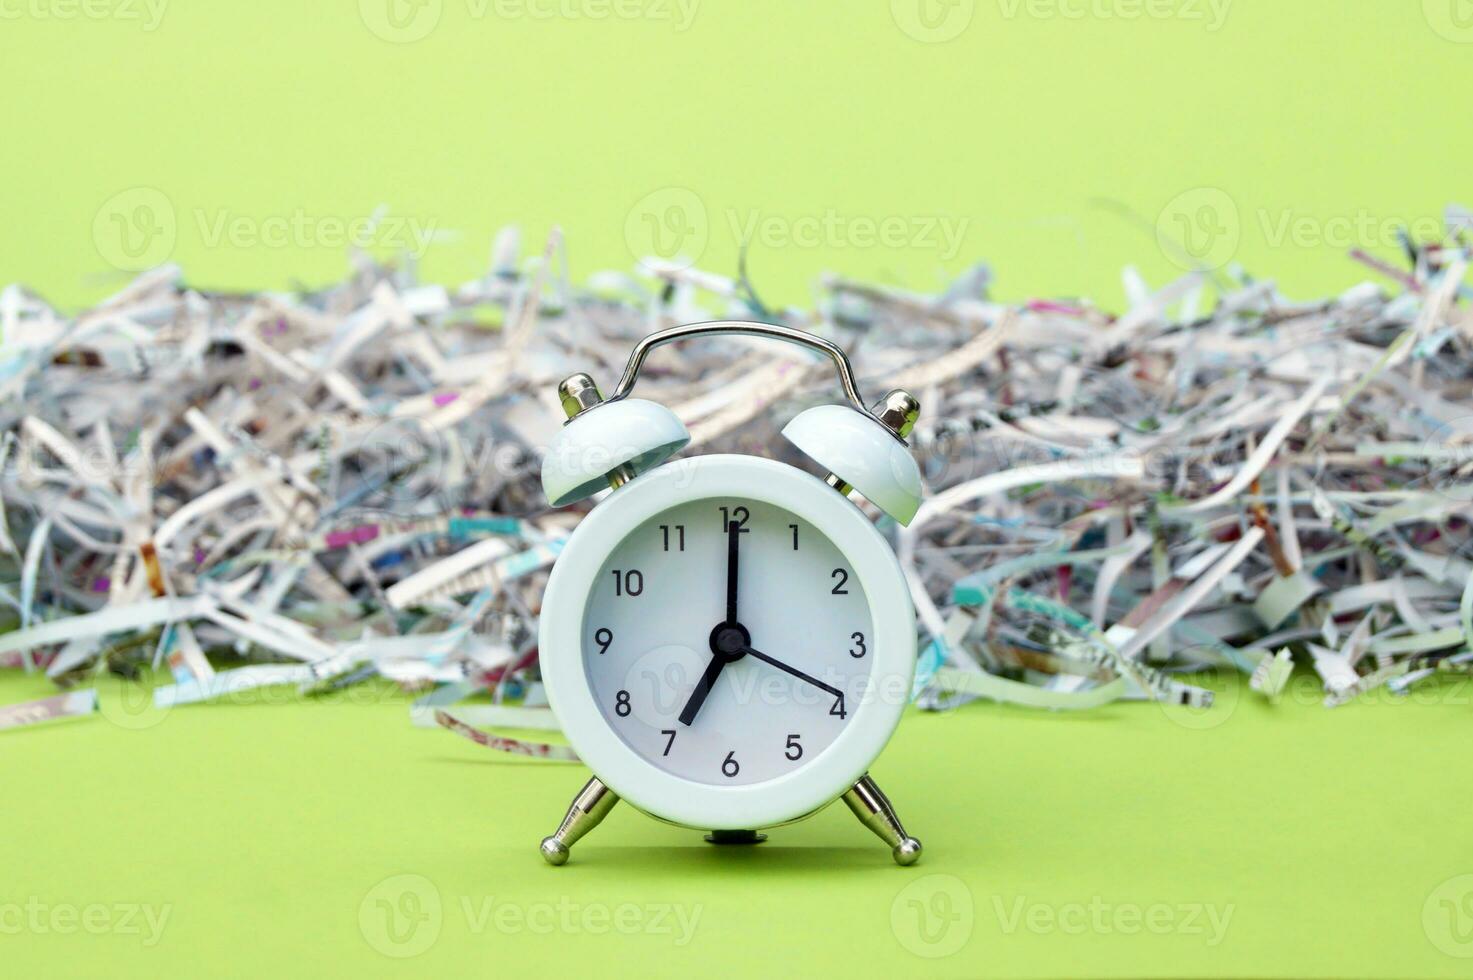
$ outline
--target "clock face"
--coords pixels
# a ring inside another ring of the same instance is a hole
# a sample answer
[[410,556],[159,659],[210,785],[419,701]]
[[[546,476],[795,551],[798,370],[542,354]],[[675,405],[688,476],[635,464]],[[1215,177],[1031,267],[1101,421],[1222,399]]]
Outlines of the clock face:
[[797,771],[815,761],[846,730],[870,685],[875,643],[870,603],[844,550],[807,521],[775,504],[738,497],[713,497],[677,504],[650,517],[615,544],[589,589],[581,629],[582,662],[592,697],[610,729],[645,762],[680,779],[719,786],[761,783]]

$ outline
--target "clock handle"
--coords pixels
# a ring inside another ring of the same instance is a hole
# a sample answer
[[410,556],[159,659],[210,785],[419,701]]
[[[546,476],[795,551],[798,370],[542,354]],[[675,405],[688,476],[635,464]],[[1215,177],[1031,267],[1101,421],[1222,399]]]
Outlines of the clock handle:
[[866,416],[877,417],[865,405],[857,388],[852,367],[844,351],[832,342],[808,332],[785,326],[751,321],[722,320],[673,326],[650,334],[639,341],[633,349],[617,388],[607,400],[613,402],[627,397],[633,389],[646,356],[654,349],[677,340],[699,337],[720,336],[747,336],[778,340],[805,347],[825,355],[835,364],[845,396],[852,407]]

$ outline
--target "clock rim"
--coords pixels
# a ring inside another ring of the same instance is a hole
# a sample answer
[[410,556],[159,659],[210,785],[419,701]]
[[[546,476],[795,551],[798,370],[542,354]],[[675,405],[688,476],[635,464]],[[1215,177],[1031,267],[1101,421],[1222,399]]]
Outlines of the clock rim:
[[[610,789],[638,808],[664,820],[701,829],[755,829],[791,821],[831,802],[859,780],[889,741],[909,699],[916,661],[915,615],[906,580],[888,543],[858,507],[814,476],[775,460],[732,454],[715,454],[669,462],[629,482],[598,505],[572,532],[554,566],[544,596],[538,640],[542,675],[550,704],[576,753]],[[584,666],[581,637],[587,598],[611,551],[647,520],[676,505],[712,498],[749,499],[784,508],[822,532],[848,561],[868,599],[875,658],[870,669],[872,695],[863,698],[838,736],[813,761],[791,772],[762,782],[730,787],[695,782],[660,769],[629,746],[597,707]]]

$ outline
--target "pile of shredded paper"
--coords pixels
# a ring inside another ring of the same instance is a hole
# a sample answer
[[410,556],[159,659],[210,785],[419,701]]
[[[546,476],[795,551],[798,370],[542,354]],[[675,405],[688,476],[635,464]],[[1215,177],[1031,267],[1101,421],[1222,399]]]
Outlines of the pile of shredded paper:
[[[785,323],[821,334],[849,351],[867,397],[904,386],[925,406],[912,442],[927,494],[914,523],[901,529],[865,505],[894,543],[919,613],[917,701],[938,709],[981,698],[1059,710],[1144,698],[1212,712],[1212,672],[1277,701],[1298,668],[1329,707],[1378,689],[1392,696],[1473,668],[1473,292],[1462,285],[1470,254],[1467,212],[1451,208],[1442,241],[1406,243],[1403,263],[1352,255],[1365,281],[1330,299],[1300,303],[1238,269],[1192,272],[1154,291],[1127,269],[1127,308],[1116,315],[1079,300],[1006,304],[989,299],[990,271],[979,265],[934,295],[826,278],[814,311],[765,306],[752,284],[667,261],[570,282],[560,235],[525,256],[514,228],[498,235],[487,274],[453,291],[417,282],[413,268],[355,256],[349,280],[318,292],[235,294],[190,289],[173,266],[146,273],[96,308],[68,317],[18,285],[0,292],[0,617],[0,667],[46,672],[64,693],[0,710],[0,729],[95,710],[97,677],[159,672],[155,707],[201,702],[260,686],[294,685],[311,694],[388,681],[418,695],[412,714],[504,751],[569,759],[568,748],[484,728],[556,729],[538,681],[537,618],[548,570],[589,504],[551,510],[539,490],[539,455],[563,420],[554,386],[575,370],[611,385],[638,337],[675,323],[727,317]],[[804,464],[777,432],[801,408],[838,399],[832,367],[797,347],[722,337],[661,350],[650,359],[639,394],[672,406],[693,434],[688,455],[732,450]]]

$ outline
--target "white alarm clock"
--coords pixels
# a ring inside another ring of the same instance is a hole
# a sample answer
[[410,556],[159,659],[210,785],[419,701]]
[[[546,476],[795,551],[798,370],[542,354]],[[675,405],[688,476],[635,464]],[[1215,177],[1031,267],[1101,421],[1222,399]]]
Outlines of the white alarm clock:
[[[562,506],[614,488],[573,532],[553,568],[541,609],[540,664],[549,700],[573,748],[596,775],[579,792],[558,830],[540,845],[547,862],[564,864],[571,845],[598,824],[620,797],[657,819],[706,830],[713,844],[756,843],[759,829],[792,822],[841,797],[903,865],[914,863],[922,851],[866,771],[894,731],[910,693],[916,658],[916,623],[906,583],[888,543],[848,495],[854,489],[903,525],[914,516],[920,501],[919,472],[904,442],[920,411],[910,394],[894,390],[871,410],[860,399],[847,358],[838,347],[809,333],[769,324],[726,321],[672,327],[637,343],[616,391],[605,401],[589,375],[572,375],[558,389],[568,420],[543,461],[542,482],[551,505]],[[665,406],[628,397],[648,352],[676,339],[729,334],[764,337],[805,345],[833,359],[849,404],[809,408],[783,428],[783,435],[830,473],[826,481],[774,460],[742,455],[708,455],[666,462],[690,441],[684,425]]]

